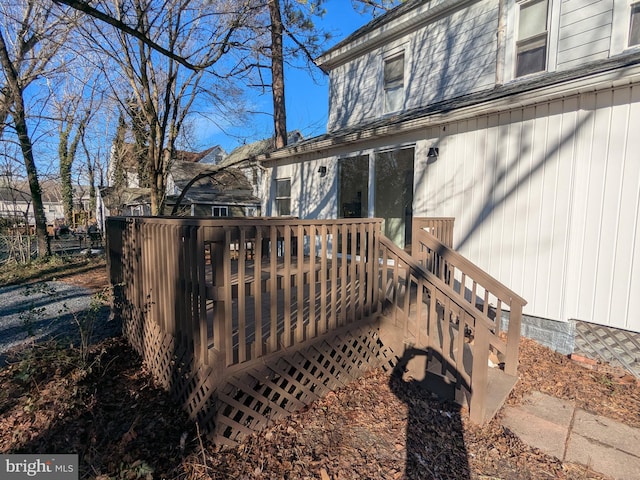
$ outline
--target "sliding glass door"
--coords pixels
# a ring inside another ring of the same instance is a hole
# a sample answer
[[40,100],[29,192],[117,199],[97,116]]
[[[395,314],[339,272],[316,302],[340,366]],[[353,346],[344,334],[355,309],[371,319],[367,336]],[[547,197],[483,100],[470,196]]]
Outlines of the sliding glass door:
[[[372,216],[384,219],[383,233],[402,249],[411,242],[414,162],[414,147],[374,153],[374,170],[369,172],[369,155],[343,158],[339,162],[338,191],[338,218],[364,218]],[[372,205],[369,204],[369,186],[373,188]]]
[[411,242],[412,212],[413,197],[414,147],[378,153],[375,157],[375,216],[384,219],[384,234],[402,249]]

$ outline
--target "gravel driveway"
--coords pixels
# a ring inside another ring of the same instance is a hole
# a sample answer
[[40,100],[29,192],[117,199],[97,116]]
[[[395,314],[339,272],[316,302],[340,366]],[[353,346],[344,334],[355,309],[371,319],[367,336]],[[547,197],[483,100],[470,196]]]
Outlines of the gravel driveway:
[[[0,366],[6,362],[6,355],[9,350],[32,340],[36,341],[53,338],[79,344],[79,330],[75,320],[85,318],[89,314],[93,293],[88,289],[58,281],[50,281],[27,285],[0,287]],[[115,321],[109,321],[109,306],[103,306],[98,310],[93,337],[94,341],[109,336],[118,335],[119,329]]]

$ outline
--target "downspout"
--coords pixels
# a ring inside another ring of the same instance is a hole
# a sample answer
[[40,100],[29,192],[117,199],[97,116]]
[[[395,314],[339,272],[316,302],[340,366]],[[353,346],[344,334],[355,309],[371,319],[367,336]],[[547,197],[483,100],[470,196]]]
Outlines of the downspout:
[[496,51],[496,69],[495,80],[496,86],[502,85],[504,82],[505,56],[505,36],[506,15],[507,11],[506,4],[507,0],[499,0],[498,13],[498,25],[496,37],[497,46]]

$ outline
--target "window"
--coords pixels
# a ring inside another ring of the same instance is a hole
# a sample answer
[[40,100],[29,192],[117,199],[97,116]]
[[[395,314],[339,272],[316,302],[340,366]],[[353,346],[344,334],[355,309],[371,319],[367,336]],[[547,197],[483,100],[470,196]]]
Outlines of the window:
[[517,42],[516,77],[522,76],[546,70],[547,44],[547,20],[548,0],[535,0],[520,5]]
[[290,206],[291,202],[291,183],[290,179],[276,179],[276,215],[281,216],[287,216],[291,214],[291,210]]
[[628,46],[633,46],[640,45],[640,3],[631,6],[630,26],[629,33],[629,41]]
[[212,206],[212,216],[215,217],[227,217],[229,216],[228,207],[226,206]]
[[404,55],[400,55],[384,61],[384,89],[385,113],[395,112],[402,109],[404,101]]

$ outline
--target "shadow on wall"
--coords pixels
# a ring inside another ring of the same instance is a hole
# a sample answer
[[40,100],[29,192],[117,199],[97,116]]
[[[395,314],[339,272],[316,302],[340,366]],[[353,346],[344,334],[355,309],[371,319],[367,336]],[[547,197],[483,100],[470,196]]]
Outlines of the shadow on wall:
[[[300,193],[300,218],[320,219],[336,217],[338,197],[337,196],[337,189],[333,188],[337,179],[337,163],[328,168],[335,169],[335,173],[321,177],[316,171],[318,167],[314,162],[304,163],[300,163],[301,170],[300,175],[301,180]],[[322,182],[322,186],[318,185]]]
[[435,28],[427,28],[416,34],[415,42],[415,58],[429,59],[425,62],[411,62],[406,89],[407,93],[406,98],[414,100],[406,107],[411,108],[423,106],[492,86],[495,79],[496,46],[495,39],[498,12],[496,7],[489,12],[480,15],[476,8],[461,7],[459,11],[433,23]]
[[[332,75],[330,85],[330,103],[331,107],[327,130],[331,132],[375,118],[378,113],[377,88],[378,82],[374,81],[379,75],[375,60],[379,57],[372,57],[373,62],[369,57],[364,57],[354,61],[343,67],[345,71],[339,75]],[[341,83],[337,85],[335,78],[346,79]]]

